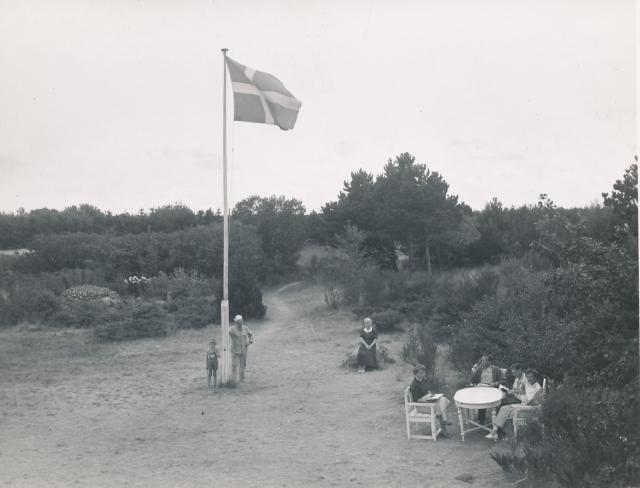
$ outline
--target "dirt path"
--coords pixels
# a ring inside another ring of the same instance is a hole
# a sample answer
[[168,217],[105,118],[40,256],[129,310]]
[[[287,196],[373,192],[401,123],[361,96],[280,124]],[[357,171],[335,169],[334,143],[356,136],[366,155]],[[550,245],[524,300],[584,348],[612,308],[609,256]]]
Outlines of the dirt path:
[[[318,292],[297,285],[266,295],[269,319],[253,325],[256,341],[250,349],[246,381],[239,388],[210,393],[206,388],[204,353],[211,331],[185,331],[172,338],[103,345],[95,344],[85,331],[30,331],[18,329],[0,332],[0,389],[0,486],[186,486],[254,487],[355,486],[506,486],[499,468],[486,454],[491,444],[479,435],[463,444],[455,434],[452,439],[435,442],[405,439],[402,389],[411,378],[409,367],[400,362],[374,373],[360,375],[341,368],[340,364],[357,339],[357,326],[346,313],[328,313],[321,305]],[[385,336],[380,340],[397,356],[400,336]],[[462,473],[473,473],[472,484],[455,479]]]

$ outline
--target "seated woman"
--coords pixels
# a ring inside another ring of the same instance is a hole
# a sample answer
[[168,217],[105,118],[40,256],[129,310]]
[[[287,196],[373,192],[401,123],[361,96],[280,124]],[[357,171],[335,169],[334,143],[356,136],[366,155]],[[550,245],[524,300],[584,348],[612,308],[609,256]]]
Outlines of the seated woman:
[[512,374],[509,375],[512,380],[512,388],[508,389],[503,387],[500,388],[506,393],[500,407],[511,404],[517,404],[521,403],[520,396],[525,394],[526,376],[520,363],[513,363],[508,371]]
[[450,403],[450,402],[446,397],[442,396],[436,400],[430,398],[432,394],[431,389],[427,383],[426,378],[426,368],[422,365],[418,364],[413,368],[414,378],[410,385],[411,399],[412,397],[413,402],[435,402],[435,412],[440,424],[441,430],[443,437],[449,437],[447,426],[451,424],[447,420],[446,410]]
[[360,334],[360,341],[357,356],[357,360],[360,373],[364,373],[367,369],[374,370],[378,368],[377,357],[376,355],[377,333],[370,318],[364,318],[364,326]]
[[[542,398],[542,387],[538,382],[540,375],[536,370],[529,368],[526,372],[526,381],[524,386],[525,394],[514,394],[520,401],[520,405],[539,405]],[[513,417],[513,412],[514,404],[501,407],[496,417],[492,432],[485,437],[495,439],[504,435],[503,428],[507,421]]]

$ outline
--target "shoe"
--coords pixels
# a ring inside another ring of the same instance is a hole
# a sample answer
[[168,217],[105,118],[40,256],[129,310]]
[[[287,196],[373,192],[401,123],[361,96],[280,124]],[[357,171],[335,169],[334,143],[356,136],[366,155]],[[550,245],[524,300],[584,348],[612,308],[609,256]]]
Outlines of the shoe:
[[487,437],[485,438],[497,440],[498,439],[498,435],[497,432],[493,431],[484,437]]

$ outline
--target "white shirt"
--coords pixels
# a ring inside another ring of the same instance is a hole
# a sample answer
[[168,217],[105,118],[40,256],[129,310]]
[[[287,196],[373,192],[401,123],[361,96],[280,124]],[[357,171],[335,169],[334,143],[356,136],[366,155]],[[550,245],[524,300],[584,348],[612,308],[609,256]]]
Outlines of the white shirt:
[[525,405],[530,403],[535,399],[537,395],[541,394],[542,388],[537,381],[532,385],[527,381],[525,381],[525,394],[523,395],[520,394],[516,395],[521,401]]
[[523,372],[520,377],[515,378],[512,388],[515,394],[521,394],[525,392],[525,385],[528,383],[526,379],[526,376]]

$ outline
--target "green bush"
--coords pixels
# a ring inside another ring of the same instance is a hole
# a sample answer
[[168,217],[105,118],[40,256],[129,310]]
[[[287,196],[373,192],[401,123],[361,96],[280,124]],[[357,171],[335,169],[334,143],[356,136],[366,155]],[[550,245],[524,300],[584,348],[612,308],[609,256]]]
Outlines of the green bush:
[[90,328],[122,319],[126,313],[126,307],[122,304],[115,305],[95,300],[88,301],[80,301],[70,304],[64,304],[57,313],[52,316],[47,322],[51,325],[61,327]]
[[177,328],[200,328],[204,327],[208,324],[220,322],[220,313],[219,302],[211,297],[185,297],[178,300],[172,301],[170,310],[173,314],[174,320]]
[[401,353],[401,358],[406,362],[412,365],[421,364],[426,368],[428,378],[432,381],[435,377],[435,371],[437,355],[437,345],[434,340],[429,325],[418,325],[416,329],[409,334],[406,342],[403,346]]
[[174,323],[172,317],[159,305],[154,303],[143,302],[134,305],[124,317],[111,321],[97,325],[94,330],[95,335],[98,340],[103,342],[112,341],[117,341],[166,336],[174,331]]
[[521,443],[516,443],[514,439],[500,443],[491,450],[490,457],[508,474],[521,479],[528,476],[528,465],[524,448]]
[[409,302],[422,301],[429,298],[432,293],[432,287],[435,280],[433,276],[425,272],[412,272],[405,270],[401,270],[394,273],[389,273],[387,281],[388,289],[388,299],[395,304],[398,302]]
[[[623,388],[595,387],[581,387],[565,384],[560,388],[549,392],[543,408],[543,432],[537,423],[523,433],[521,451],[511,453],[519,470],[528,472],[529,477],[541,486],[555,485],[586,488],[639,486],[640,480],[640,406],[640,395],[635,383]],[[509,453],[493,458],[504,467],[509,465]]]
[[9,285],[5,290],[0,290],[0,325],[9,326],[25,321],[40,323],[47,322],[50,318],[56,314],[60,307],[58,300],[53,292],[44,287],[44,284],[35,277],[28,276],[26,277],[18,276]]
[[[267,308],[262,302],[262,293],[254,276],[246,276],[239,272],[229,277],[229,308],[231,317],[240,314],[247,318],[261,318],[265,316]],[[219,289],[217,296],[222,296],[222,290]]]
[[362,300],[365,305],[374,306],[385,302],[386,298],[386,273],[375,268],[367,268],[362,273]]
[[399,312],[392,309],[381,311],[382,312],[377,312],[371,315],[371,318],[378,332],[388,332],[393,330],[404,320],[404,316]]

